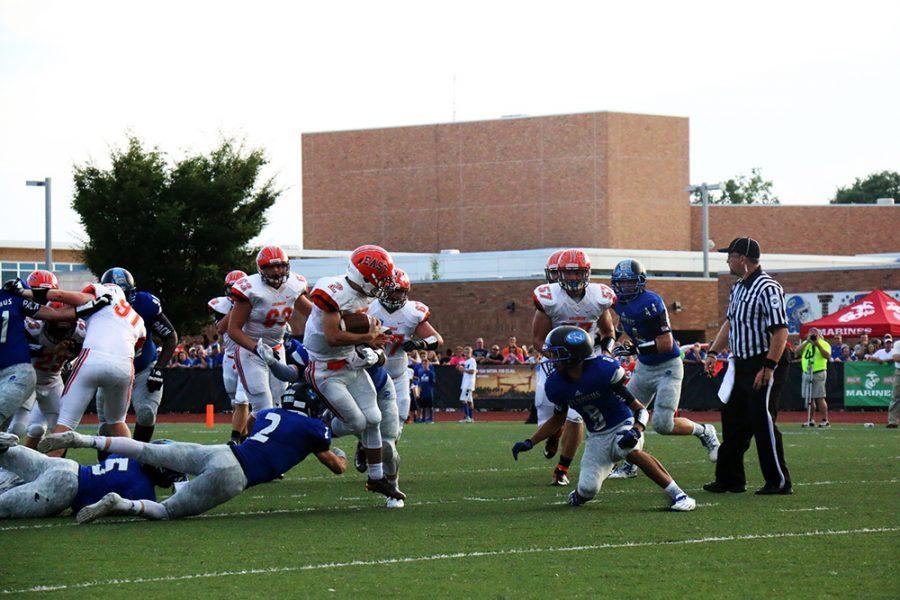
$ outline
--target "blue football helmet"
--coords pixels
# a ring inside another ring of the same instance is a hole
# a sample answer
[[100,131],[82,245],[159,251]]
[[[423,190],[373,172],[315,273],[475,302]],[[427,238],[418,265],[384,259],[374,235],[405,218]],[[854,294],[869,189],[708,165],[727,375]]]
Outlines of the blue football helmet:
[[646,283],[646,271],[643,266],[639,261],[632,259],[626,259],[619,262],[614,269],[611,278],[611,286],[616,295],[619,302],[626,303],[634,299],[644,291]]
[[594,342],[591,335],[583,329],[575,326],[565,325],[554,328],[546,337],[542,351],[542,353],[546,360],[540,364],[548,376],[559,364],[570,365],[575,365],[589,358],[594,350]]
[[113,267],[104,272],[100,279],[100,283],[107,284],[111,283],[120,287],[124,292],[129,302],[131,302],[137,292],[132,274],[126,269],[119,267]]
[[[154,466],[145,463],[141,463],[141,469],[156,487],[165,488],[172,488],[176,482],[187,481],[186,474],[167,468]],[[151,442],[151,444],[158,445],[166,445],[174,443],[171,439],[159,439]]]

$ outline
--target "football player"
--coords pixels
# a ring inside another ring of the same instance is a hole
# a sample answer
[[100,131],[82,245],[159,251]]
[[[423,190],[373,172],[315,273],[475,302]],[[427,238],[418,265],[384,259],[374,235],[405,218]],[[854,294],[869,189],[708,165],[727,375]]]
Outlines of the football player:
[[26,317],[47,321],[62,322],[75,322],[82,317],[86,318],[96,312],[109,308],[112,296],[108,295],[99,297],[76,294],[82,302],[77,303],[78,309],[71,306],[56,308],[41,305],[51,300],[60,300],[67,294],[74,294],[45,286],[29,289],[26,282],[16,279],[5,283],[0,291],[0,364],[0,423],[7,422],[35,391],[36,375],[31,363],[29,342],[26,332]]
[[568,496],[570,506],[581,506],[596,496],[616,461],[626,457],[641,468],[671,499],[670,509],[674,511],[692,511],[697,503],[681,489],[658,460],[643,450],[643,432],[649,417],[647,410],[628,390],[624,384],[625,372],[614,357],[595,355],[592,336],[582,328],[571,326],[555,327],[548,335],[541,351],[548,360],[541,366],[549,372],[545,387],[546,397],[555,406],[554,413],[530,438],[515,444],[512,451],[514,459],[555,432],[565,421],[568,410],[573,407],[582,417],[588,430],[577,486]]
[[97,502],[107,494],[114,492],[141,501],[155,501],[155,487],[169,488],[184,475],[170,470],[143,465],[124,456],[112,455],[100,464],[82,466],[73,460],[49,457],[24,446],[18,446],[16,436],[6,433],[0,433],[0,467],[14,473],[21,479],[21,483],[0,493],[0,518],[26,518],[53,517],[69,507],[75,513],[87,505]]
[[[401,429],[399,420],[396,394],[393,382],[384,367],[385,355],[382,349],[374,350],[366,346],[358,346],[355,353],[348,358],[349,368],[365,368],[371,379],[378,395],[377,403],[382,416],[380,427],[382,442],[382,459],[384,476],[396,489],[398,481],[399,457],[396,444]],[[275,376],[283,381],[296,384],[285,393],[292,395],[302,394],[297,388],[307,384],[300,383],[310,361],[308,353],[302,343],[293,339],[292,344],[293,348],[286,365],[280,362],[268,347],[262,345],[259,352],[264,358]],[[355,468],[362,473],[367,471],[364,451],[360,450],[355,460]],[[387,508],[404,508],[404,500],[387,495]]]
[[[532,339],[535,347],[541,347],[550,331],[555,327],[566,325],[578,326],[588,332],[592,339],[599,339],[595,351],[598,355],[602,351],[611,352],[615,339],[615,330],[610,309],[616,302],[615,295],[608,286],[598,283],[590,283],[591,263],[585,252],[578,249],[569,249],[552,254],[545,272],[548,282],[534,289],[533,298],[535,309],[532,326]],[[554,470],[551,485],[562,486],[568,485],[568,471],[584,436],[582,417],[574,410],[570,410],[563,426],[560,457]],[[554,414],[554,406],[547,400],[544,390],[545,375],[543,369],[537,371],[535,403],[539,427]],[[559,446],[559,432],[549,437],[543,454],[549,459],[555,455]],[[556,255],[556,263],[551,264]]]
[[[257,344],[262,342],[273,348],[276,352],[280,350],[286,327],[290,323],[299,327],[303,315],[308,315],[312,307],[307,296],[307,282],[303,277],[290,271],[288,258],[284,250],[277,246],[267,246],[260,250],[256,259],[258,273],[241,278],[232,285],[231,293],[234,304],[228,317],[227,334],[239,347],[235,354],[235,363],[239,377],[235,402],[239,404],[249,404],[250,415],[246,428],[251,430],[256,413],[277,404],[285,389],[283,382],[271,376],[266,364],[256,353]],[[234,422],[233,429],[240,432],[245,428]],[[242,415],[247,412],[248,408],[241,408]],[[284,353],[279,355],[284,361]]]
[[237,346],[227,333],[230,312],[234,304],[232,293],[232,286],[239,280],[247,276],[245,272],[238,270],[232,270],[225,276],[225,295],[211,299],[207,305],[210,312],[216,321],[216,329],[223,341],[223,349],[222,374],[224,386],[233,407],[233,415],[231,441],[239,442],[245,436],[247,420],[249,415],[249,405],[245,403],[236,403],[236,396],[238,377],[237,368],[234,361]]
[[306,376],[333,415],[332,427],[335,437],[355,435],[361,438],[366,457],[368,476],[365,488],[404,501],[405,495],[384,477],[381,428],[382,414],[378,406],[378,396],[371,378],[364,368],[355,366],[352,362],[358,344],[382,348],[388,341],[377,319],[369,318],[369,331],[365,333],[353,333],[342,328],[342,313],[364,313],[374,298],[383,298],[393,285],[393,261],[389,253],[379,246],[366,245],[353,250],[345,275],[319,278],[310,296],[314,306],[305,326],[304,343],[310,358]]
[[[169,320],[163,312],[160,300],[150,292],[136,290],[133,274],[123,268],[115,267],[106,271],[101,278],[101,283],[113,283],[121,288],[132,307],[142,318],[147,332],[147,336],[141,352],[134,357],[134,380],[131,398],[136,418],[133,435],[137,441],[150,441],[154,432],[157,413],[162,399],[163,375],[162,368],[169,363],[177,344],[177,333]],[[105,408],[103,391],[99,390],[97,397],[97,411],[101,426],[101,433],[105,433]],[[162,342],[158,352],[154,336]]]
[[[616,350],[619,355],[638,355],[633,375],[627,385],[630,392],[647,407],[653,402],[652,424],[655,431],[661,435],[696,436],[708,452],[709,460],[716,462],[719,444],[715,427],[710,424],[699,424],[683,417],[675,417],[680,398],[684,369],[678,344],[674,340],[664,300],[656,293],[646,289],[646,271],[639,261],[627,258],[616,265],[611,278],[612,286],[617,296],[617,302],[614,308],[630,341]],[[627,460],[612,473],[611,478],[629,478],[637,475],[637,468]]]
[[173,442],[165,445],[149,444],[121,437],[84,436],[73,431],[45,437],[38,448],[47,451],[58,448],[94,448],[135,459],[144,464],[168,469],[194,476],[163,502],[127,497],[115,492],[107,494],[97,502],[81,509],[75,517],[82,524],[110,514],[126,514],[153,520],[176,519],[203,513],[235,497],[250,487],[273,480],[303,461],[310,454],[314,454],[318,460],[336,474],[342,474],[346,468],[346,456],[341,450],[330,450],[331,437],[328,428],[318,419],[308,417],[306,410],[314,411],[306,397],[298,402],[293,396],[285,395],[281,407],[264,409],[258,413],[251,435],[241,444],[204,445]]

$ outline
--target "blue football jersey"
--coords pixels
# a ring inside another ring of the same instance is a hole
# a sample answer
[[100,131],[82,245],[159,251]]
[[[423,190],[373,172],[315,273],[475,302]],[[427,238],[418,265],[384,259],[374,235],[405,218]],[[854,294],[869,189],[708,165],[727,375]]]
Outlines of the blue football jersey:
[[290,360],[288,361],[295,363],[303,369],[309,364],[309,357],[307,351],[302,343],[292,338],[285,343],[285,350]]
[[252,433],[246,440],[232,449],[243,469],[248,481],[247,487],[267,482],[287,472],[302,461],[310,454],[329,450],[331,439],[331,433],[320,420],[281,408],[264,409],[258,413]]
[[31,363],[29,343],[26,334],[25,317],[32,317],[39,311],[40,305],[35,302],[7,292],[0,290],[0,369],[23,363]]
[[156,362],[157,356],[157,346],[153,340],[154,326],[162,312],[161,304],[158,298],[148,292],[138,291],[130,303],[143,320],[147,331],[147,337],[140,354],[134,358],[134,367],[135,373],[140,373]]
[[378,391],[382,389],[387,382],[388,376],[387,370],[382,366],[373,366],[366,369],[371,378],[375,388]]
[[[634,299],[626,303],[618,302],[614,308],[626,333],[633,341],[637,345],[652,341],[658,336],[664,333],[671,332],[666,306],[661,297],[653,291],[645,290]],[[638,361],[644,364],[651,365],[659,364],[680,356],[680,347],[674,341],[672,352],[648,355],[638,355]]]
[[588,359],[584,363],[582,376],[576,381],[567,380],[559,371],[551,373],[545,384],[545,392],[548,399],[555,405],[556,413],[564,413],[571,407],[582,417],[588,430],[592,432],[602,432],[616,427],[633,417],[633,413],[620,396],[612,390],[612,385],[624,377],[624,371],[617,360],[604,355]]
[[138,461],[117,454],[113,454],[100,464],[80,467],[78,477],[79,482],[77,494],[70,507],[76,512],[85,506],[97,502],[108,493],[115,492],[124,498],[132,500],[156,500],[155,489],[149,477],[144,473]]

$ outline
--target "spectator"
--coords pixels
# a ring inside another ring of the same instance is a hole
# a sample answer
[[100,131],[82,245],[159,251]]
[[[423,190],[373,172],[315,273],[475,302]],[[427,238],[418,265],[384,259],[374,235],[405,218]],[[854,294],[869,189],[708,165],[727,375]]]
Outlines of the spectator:
[[435,351],[427,351],[426,358],[433,364],[431,365],[436,365],[440,364],[440,359]]
[[532,347],[529,351],[526,359],[526,363],[530,365],[534,365],[540,363],[541,355],[536,347]]
[[465,362],[466,360],[465,354],[463,346],[457,346],[455,349],[454,354],[449,363],[450,366],[456,366]]
[[843,345],[842,334],[836,334],[833,338],[833,342],[831,343],[832,351],[832,359],[837,360],[841,358],[842,349]]
[[699,342],[698,342],[688,347],[687,351],[683,353],[683,361],[687,363],[704,363],[706,358],[707,353]]
[[859,340],[854,349],[854,353],[861,347],[865,349],[869,343],[869,338],[868,334],[862,334],[859,339]]
[[177,353],[177,359],[173,362],[172,367],[175,368],[189,368],[192,366],[192,362],[188,355],[188,353],[183,350]]
[[856,361],[864,361],[866,356],[866,348],[862,346],[857,345],[851,360]]
[[208,352],[207,361],[209,368],[220,367],[222,366],[224,355],[218,343],[214,342],[210,347]]
[[477,363],[481,363],[486,358],[488,354],[488,350],[484,346],[484,339],[480,337],[475,340],[475,346],[473,350],[473,356]]
[[503,364],[504,360],[504,357],[498,345],[491,346],[490,352],[483,362],[485,364]]
[[837,362],[850,362],[854,360],[850,348],[847,344],[842,344],[839,355],[835,360]]
[[873,357],[876,351],[876,344],[870,341],[866,347],[865,356],[864,360],[868,361],[872,360]]
[[421,364],[416,366],[416,371],[418,376],[420,393],[419,394],[419,406],[421,410],[421,417],[420,422],[425,423],[434,423],[433,413],[435,374],[435,370],[431,361],[426,357]]
[[[524,363],[525,357],[522,348],[517,345],[517,340],[515,336],[509,336],[508,345],[503,349],[502,354],[504,359],[504,363],[511,364],[515,364]],[[509,359],[511,354],[515,359]]]
[[440,362],[441,365],[449,365],[454,356],[454,352],[451,348],[447,348],[445,354],[441,357]]
[[885,335],[883,343],[883,347],[873,353],[871,359],[873,362],[884,363],[888,363],[893,362],[893,341],[891,335]]
[[801,348],[801,357],[802,379],[801,388],[807,407],[807,421],[802,427],[815,427],[814,414],[816,408],[823,413],[823,419],[818,427],[830,427],[828,416],[828,408],[826,400],[826,387],[827,365],[832,354],[830,345],[820,336],[818,328],[811,328],[806,341]]
[[460,401],[462,402],[465,416],[460,422],[467,423],[474,423],[474,392],[476,385],[477,364],[472,356],[472,347],[465,347],[462,354],[463,361],[457,365],[457,369],[462,373]]

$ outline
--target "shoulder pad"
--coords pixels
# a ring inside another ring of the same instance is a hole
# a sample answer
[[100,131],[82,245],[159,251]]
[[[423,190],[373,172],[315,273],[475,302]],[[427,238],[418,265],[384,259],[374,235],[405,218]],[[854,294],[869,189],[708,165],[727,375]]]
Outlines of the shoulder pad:
[[533,297],[536,309],[541,310],[554,305],[556,301],[556,296],[554,293],[553,284],[545,283],[534,288]]

